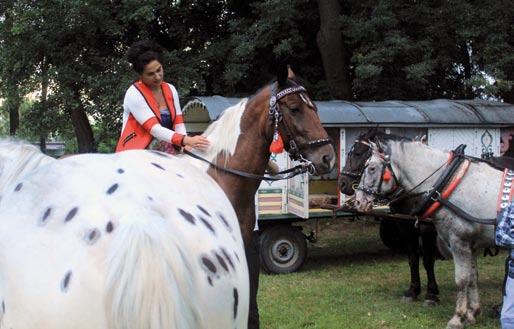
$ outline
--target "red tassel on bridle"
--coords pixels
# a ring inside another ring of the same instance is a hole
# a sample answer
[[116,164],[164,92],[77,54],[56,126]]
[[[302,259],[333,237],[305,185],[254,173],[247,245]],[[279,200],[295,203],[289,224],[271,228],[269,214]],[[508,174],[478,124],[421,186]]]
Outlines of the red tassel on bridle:
[[284,146],[282,138],[279,132],[277,131],[275,131],[272,142],[270,145],[269,150],[271,153],[278,154],[283,152],[284,148]]
[[392,174],[390,170],[388,169],[390,168],[385,168],[383,176],[383,181],[386,182],[390,181],[392,178]]

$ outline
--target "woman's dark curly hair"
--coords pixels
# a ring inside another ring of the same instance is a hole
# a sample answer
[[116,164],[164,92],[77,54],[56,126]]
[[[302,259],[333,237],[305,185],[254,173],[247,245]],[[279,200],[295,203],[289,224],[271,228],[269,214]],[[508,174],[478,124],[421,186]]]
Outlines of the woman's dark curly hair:
[[156,60],[162,63],[162,59],[163,49],[160,45],[152,41],[148,40],[143,40],[135,43],[131,46],[127,52],[127,58],[132,67],[138,74],[142,74],[146,65],[152,61]]

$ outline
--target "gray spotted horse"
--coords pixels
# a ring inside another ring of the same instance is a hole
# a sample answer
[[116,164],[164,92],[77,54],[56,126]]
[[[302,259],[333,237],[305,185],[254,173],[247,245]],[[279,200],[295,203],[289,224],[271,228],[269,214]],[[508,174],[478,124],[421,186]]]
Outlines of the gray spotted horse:
[[[0,207],[0,329],[44,329],[157,329],[246,328],[248,313],[248,273],[242,239],[235,213],[228,199],[212,178],[178,158],[152,151],[130,151],[109,155],[91,154],[74,156],[58,161],[45,157],[36,149],[20,152],[18,159],[11,150],[25,147],[4,141],[0,146],[1,172],[0,181],[7,177],[11,182],[3,186]],[[41,160],[28,171],[21,170],[31,159]],[[3,156],[10,153],[9,159]]]

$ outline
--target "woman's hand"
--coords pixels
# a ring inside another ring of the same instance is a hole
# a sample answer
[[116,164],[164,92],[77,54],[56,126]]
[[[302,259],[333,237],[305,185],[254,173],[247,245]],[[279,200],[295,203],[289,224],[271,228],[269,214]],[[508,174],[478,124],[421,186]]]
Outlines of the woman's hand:
[[185,136],[183,140],[183,142],[184,146],[189,147],[200,150],[204,151],[207,150],[207,149],[210,144],[210,143],[207,138],[201,135],[196,135],[198,136]]

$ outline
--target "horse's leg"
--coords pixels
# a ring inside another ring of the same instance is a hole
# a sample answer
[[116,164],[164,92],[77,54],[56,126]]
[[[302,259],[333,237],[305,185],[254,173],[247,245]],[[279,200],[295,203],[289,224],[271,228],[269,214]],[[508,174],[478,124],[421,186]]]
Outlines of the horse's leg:
[[468,290],[468,294],[469,302],[467,314],[467,321],[472,324],[475,323],[475,318],[480,312],[480,305],[477,282],[478,280],[478,275],[477,260],[476,255],[472,255],[471,274],[471,281]]
[[257,301],[257,296],[259,281],[260,266],[259,245],[260,241],[258,231],[254,231],[252,240],[249,245],[245,244],[245,249],[246,257],[248,264],[249,273],[250,289],[249,317],[248,320],[248,329],[259,329],[259,315]]
[[400,239],[405,239],[406,243],[405,245],[407,253],[411,279],[409,289],[404,293],[403,300],[409,302],[417,298],[421,291],[421,286],[419,268],[419,243],[418,238],[419,236],[417,230],[416,231],[413,224],[410,228],[411,223],[398,223],[398,233],[400,233]]
[[433,306],[439,302],[438,294],[439,294],[438,286],[436,280],[434,268],[437,248],[436,243],[437,237],[437,233],[433,227],[426,227],[427,225],[423,225],[420,228],[420,232],[422,240],[423,248],[423,263],[427,276],[427,290],[424,303],[425,306]]
[[468,297],[468,290],[473,276],[472,271],[473,271],[472,267],[473,257],[469,243],[461,240],[457,237],[453,237],[450,242],[455,266],[455,280],[457,288],[457,294],[456,307],[452,319],[448,322],[447,327],[449,329],[460,329],[464,328],[464,323],[467,319],[467,314],[469,302]]

